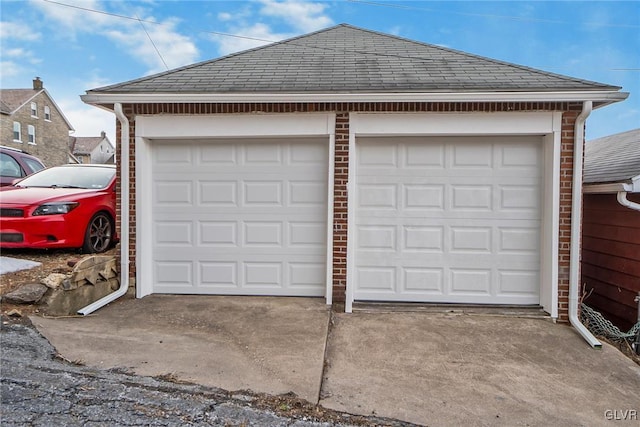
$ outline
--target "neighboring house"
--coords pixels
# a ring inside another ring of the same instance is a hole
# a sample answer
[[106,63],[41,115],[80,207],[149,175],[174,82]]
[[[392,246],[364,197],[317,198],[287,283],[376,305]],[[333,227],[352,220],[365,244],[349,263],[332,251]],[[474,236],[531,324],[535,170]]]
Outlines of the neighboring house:
[[115,164],[115,148],[103,130],[99,137],[79,137],[69,136],[69,149],[78,163],[105,164]]
[[48,166],[62,165],[68,163],[68,146],[69,132],[74,130],[72,126],[44,87],[40,78],[36,77],[33,81],[33,89],[0,89],[0,119],[1,139],[0,144],[7,146],[21,149],[41,159]]
[[640,293],[640,129],[636,129],[587,142],[585,152],[584,179],[583,241],[582,254],[582,282],[587,296],[585,303],[603,313],[604,316],[625,331],[637,322],[638,304],[635,299]]
[[346,25],[340,25],[318,32],[155,75],[88,91],[82,98],[86,103],[113,110],[118,118],[118,163],[121,182],[120,216],[123,265],[129,265],[138,298],[152,293],[317,296],[350,312],[357,303],[381,301],[541,306],[553,317],[565,321],[578,315],[570,312],[569,292],[579,287],[579,264],[570,260],[570,248],[580,248],[579,223],[571,227],[574,146],[581,167],[584,125],[590,110],[626,99],[619,87],[559,75]]

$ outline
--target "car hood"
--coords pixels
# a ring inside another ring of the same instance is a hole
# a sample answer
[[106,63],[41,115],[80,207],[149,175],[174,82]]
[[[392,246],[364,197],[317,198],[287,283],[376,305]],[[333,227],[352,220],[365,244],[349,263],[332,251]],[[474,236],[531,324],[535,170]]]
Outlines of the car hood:
[[14,205],[23,205],[40,204],[52,201],[58,201],[66,198],[73,200],[104,191],[105,190],[85,189],[53,188],[25,187],[12,187],[2,187],[0,190],[0,204],[5,205],[9,204]]

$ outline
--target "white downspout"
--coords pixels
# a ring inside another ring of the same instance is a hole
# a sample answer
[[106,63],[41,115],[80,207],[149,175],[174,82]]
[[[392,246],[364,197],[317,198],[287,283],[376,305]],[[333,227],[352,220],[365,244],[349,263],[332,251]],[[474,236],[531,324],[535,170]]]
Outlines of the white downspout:
[[121,258],[120,269],[120,285],[118,289],[112,293],[85,307],[78,310],[78,314],[87,315],[97,310],[107,304],[126,294],[129,287],[129,183],[129,121],[123,112],[121,103],[114,103],[114,111],[121,125],[121,165],[120,186],[121,200],[120,211],[121,229],[120,240],[121,244],[120,251]]
[[582,205],[583,154],[584,146],[584,125],[587,118],[590,114],[592,110],[592,101],[584,101],[582,111],[576,119],[574,130],[573,186],[572,191],[571,239],[570,250],[569,307],[569,319],[571,324],[593,348],[601,348],[602,345],[581,322],[578,317],[579,305],[580,277],[580,265]]
[[640,204],[638,203],[633,202],[627,199],[627,192],[625,191],[621,191],[617,193],[617,200],[621,205],[634,210],[639,211],[640,211]]

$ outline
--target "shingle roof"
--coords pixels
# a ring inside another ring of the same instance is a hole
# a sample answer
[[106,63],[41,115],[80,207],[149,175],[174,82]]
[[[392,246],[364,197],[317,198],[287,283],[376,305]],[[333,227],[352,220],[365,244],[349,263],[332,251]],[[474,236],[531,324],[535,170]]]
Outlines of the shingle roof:
[[104,139],[104,137],[70,137],[70,142],[71,150],[73,154],[90,154]]
[[0,89],[0,112],[3,114],[11,114],[43,90],[25,89]]
[[587,142],[585,148],[584,183],[601,183],[630,181],[632,178],[640,175],[640,129],[637,129],[600,138]]
[[484,92],[524,91],[529,92],[619,90],[619,87],[555,74],[424,43],[341,24],[337,26],[280,42],[130,81],[91,90],[86,93],[123,93],[127,94],[154,93],[353,93],[416,92]]

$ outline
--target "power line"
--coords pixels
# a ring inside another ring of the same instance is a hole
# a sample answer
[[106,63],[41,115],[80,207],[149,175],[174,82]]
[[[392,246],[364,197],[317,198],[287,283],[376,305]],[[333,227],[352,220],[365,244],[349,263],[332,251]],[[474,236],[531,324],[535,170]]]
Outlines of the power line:
[[[290,44],[312,49],[334,52],[342,52],[373,56],[397,58],[408,58],[420,61],[433,61],[432,59],[413,56],[357,50],[345,49],[297,44],[295,42],[289,41]],[[130,16],[117,14],[100,10],[77,6],[50,0],[42,0],[45,2],[55,4],[61,6],[82,10],[88,12],[106,15],[118,18],[158,25],[166,25],[160,22],[149,20],[145,20]],[[196,32],[218,35],[223,36],[250,40],[271,43],[278,43],[283,40],[276,40],[259,38],[206,30],[196,30]],[[440,48],[434,44],[433,47]]]
[[144,31],[155,50],[158,55],[163,63],[166,69],[169,70],[169,68],[166,63],[164,59],[153,40],[147,31],[143,23],[137,15],[136,16],[137,18]]
[[[561,24],[565,25],[574,23],[565,21],[526,17],[511,16],[505,15],[487,14],[464,12],[440,10],[436,9],[413,6],[398,4],[394,4],[378,2],[366,0],[345,0],[348,2],[383,7],[407,10],[412,10],[445,13],[476,17],[505,19],[517,21],[533,22],[555,24]],[[640,25],[626,24],[611,24],[592,22],[587,22],[582,25],[589,25],[609,27],[632,28],[640,28]]]
[[[137,17],[133,17],[64,3],[52,0],[42,0],[45,2],[61,6],[85,11],[139,22],[168,71],[169,69],[157,47],[146,30],[143,23],[158,25],[167,25],[160,22],[149,20],[144,20]],[[527,18],[512,17],[508,16],[465,13],[461,12],[440,11],[432,9],[396,4],[381,3],[367,0],[345,0],[354,3],[359,3],[377,6],[388,7],[411,10],[434,11],[438,12],[459,14],[472,16],[493,17],[508,19],[527,20]],[[355,50],[333,48],[319,46],[299,45],[309,49],[321,50],[335,52],[343,52],[366,55],[379,56],[383,57],[408,58],[421,61],[432,61],[431,59],[412,56]],[[277,43],[281,41],[240,35],[208,30],[196,30],[196,32],[268,43]],[[567,24],[567,22],[560,21],[528,19],[534,21],[561,24]],[[638,69],[617,68],[611,70],[620,71],[634,71]],[[628,25],[619,25],[625,27],[640,28],[640,26]],[[515,66],[522,67],[521,65],[511,64]],[[288,41],[291,45],[296,43]],[[439,48],[436,44],[431,46]]]
[[[42,1],[53,4],[94,13],[101,14],[118,18],[142,22],[150,24],[161,25],[167,25],[160,22],[145,19],[143,20],[139,18],[98,10],[64,3],[51,0],[42,0]],[[277,40],[273,40],[240,35],[221,32],[206,30],[197,30],[197,32],[229,37],[272,43],[279,41]]]

